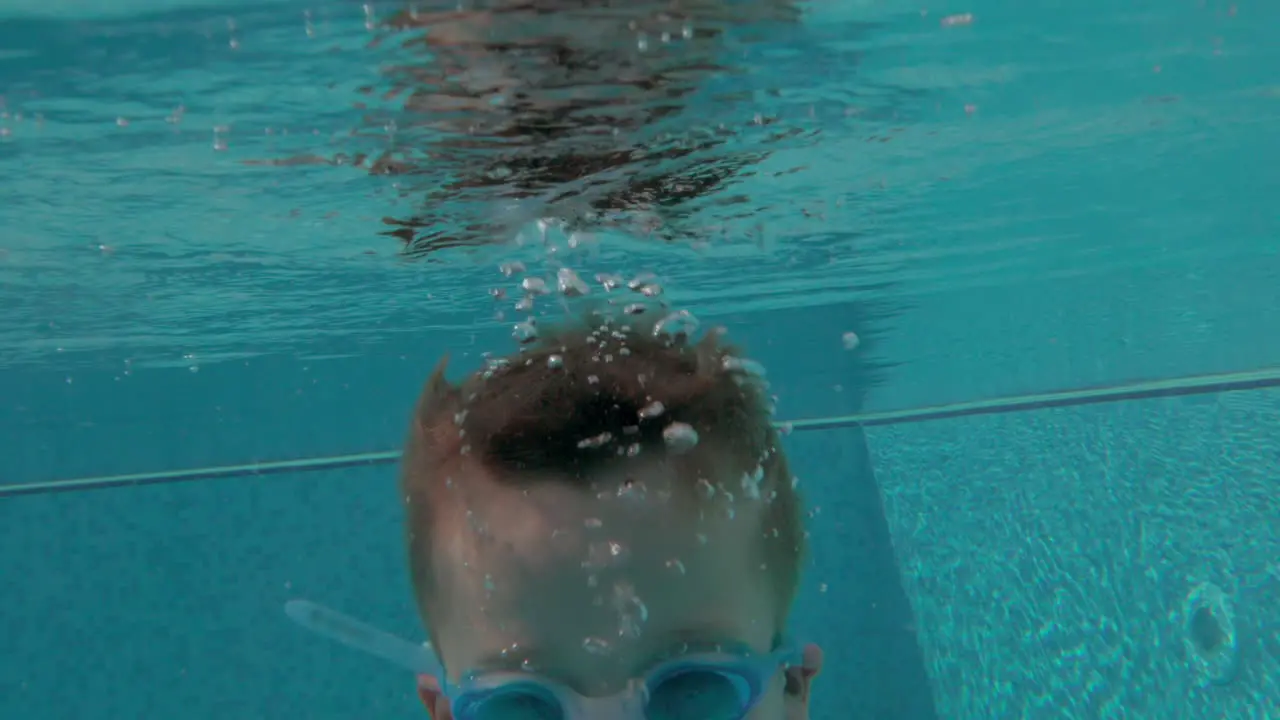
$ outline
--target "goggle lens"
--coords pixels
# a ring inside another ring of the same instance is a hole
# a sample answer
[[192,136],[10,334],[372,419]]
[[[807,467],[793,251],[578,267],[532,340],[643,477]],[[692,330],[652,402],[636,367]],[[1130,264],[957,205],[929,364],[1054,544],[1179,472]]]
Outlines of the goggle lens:
[[744,677],[732,672],[708,668],[686,668],[663,676],[659,681],[650,686],[646,711],[646,720],[741,720],[753,698],[752,688]]

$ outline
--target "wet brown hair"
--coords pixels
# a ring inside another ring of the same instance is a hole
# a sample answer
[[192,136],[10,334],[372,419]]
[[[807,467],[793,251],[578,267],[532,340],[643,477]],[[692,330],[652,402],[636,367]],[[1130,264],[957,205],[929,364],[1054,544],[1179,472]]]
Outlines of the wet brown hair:
[[[552,329],[511,357],[491,361],[456,386],[445,379],[446,357],[427,381],[412,420],[402,467],[402,495],[406,504],[409,565],[417,601],[429,621],[436,576],[432,558],[432,531],[440,496],[452,467],[465,458],[482,464],[500,482],[520,483],[550,473],[587,487],[594,470],[638,454],[673,452],[663,432],[678,422],[689,425],[698,435],[698,445],[687,452],[692,459],[713,452],[726,457],[706,458],[723,487],[740,494],[739,486],[765,502],[760,538],[763,563],[772,574],[779,632],[783,629],[797,587],[805,542],[798,495],[771,419],[771,402],[759,368],[721,340],[722,331],[711,331],[695,342],[686,332],[666,332],[680,314],[663,321],[614,320],[595,312],[588,320]],[[691,492],[701,475],[687,477]]]

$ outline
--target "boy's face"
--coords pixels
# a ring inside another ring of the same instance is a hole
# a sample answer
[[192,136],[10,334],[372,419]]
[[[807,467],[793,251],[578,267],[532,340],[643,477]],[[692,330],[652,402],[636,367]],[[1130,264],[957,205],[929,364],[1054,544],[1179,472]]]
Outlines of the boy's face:
[[[742,646],[767,654],[776,636],[773,577],[758,551],[763,503],[741,499],[726,504],[719,491],[712,501],[693,496],[673,465],[657,457],[598,474],[589,490],[548,477],[504,484],[474,465],[454,471],[468,475],[465,482],[447,483],[433,536],[436,585],[434,626],[439,654],[453,681],[471,672],[530,670],[588,696],[615,694],[657,664],[683,652]],[[819,650],[806,647],[804,666],[775,673],[770,690],[749,718],[761,720],[799,720],[807,717],[809,681],[822,664]],[[420,680],[423,697],[438,719],[449,716],[434,679]]]

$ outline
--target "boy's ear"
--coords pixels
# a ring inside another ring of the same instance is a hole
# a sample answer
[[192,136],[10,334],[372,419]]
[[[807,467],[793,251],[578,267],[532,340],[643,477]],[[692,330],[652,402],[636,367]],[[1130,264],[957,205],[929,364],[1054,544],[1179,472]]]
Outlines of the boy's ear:
[[432,720],[452,720],[452,716],[448,701],[444,696],[437,679],[427,675],[419,675],[417,679],[417,688],[419,697]]
[[794,705],[797,712],[788,712],[787,718],[807,718],[812,684],[814,679],[820,673],[823,662],[823,654],[820,648],[815,644],[808,644],[803,651],[803,659],[801,664],[788,668],[786,672],[786,700],[789,706]]

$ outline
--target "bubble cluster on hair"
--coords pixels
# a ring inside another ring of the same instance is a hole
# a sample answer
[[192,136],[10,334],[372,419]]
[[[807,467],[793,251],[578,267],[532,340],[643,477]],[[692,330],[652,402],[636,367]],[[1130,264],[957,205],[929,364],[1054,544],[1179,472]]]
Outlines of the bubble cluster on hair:
[[518,354],[507,358],[486,358],[484,367],[455,387],[449,385],[419,409],[423,425],[438,426],[437,419],[446,412],[456,437],[442,438],[439,449],[464,454],[475,451],[484,463],[521,472],[555,469],[582,475],[600,463],[658,453],[677,455],[691,452],[703,438],[767,449],[772,439],[761,434],[771,406],[762,367],[722,341],[725,331],[717,327],[697,337],[696,322],[688,312],[613,315],[596,309],[579,322],[544,330]]

